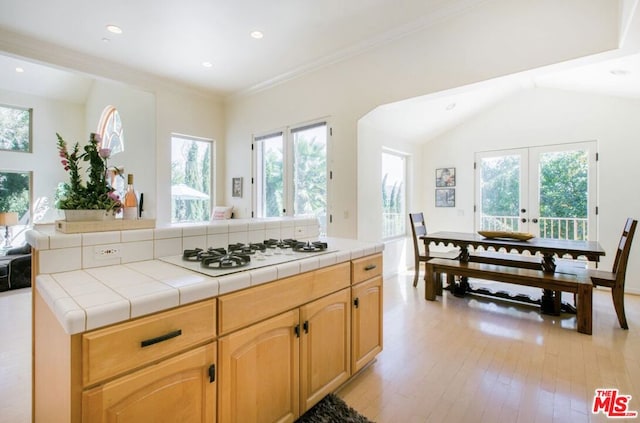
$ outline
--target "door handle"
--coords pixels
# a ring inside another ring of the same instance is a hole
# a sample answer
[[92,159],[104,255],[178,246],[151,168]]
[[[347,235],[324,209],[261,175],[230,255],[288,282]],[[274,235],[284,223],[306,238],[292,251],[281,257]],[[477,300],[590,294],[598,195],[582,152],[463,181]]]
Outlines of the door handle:
[[522,208],[521,211],[521,213],[526,213],[526,209],[524,208]]
[[527,221],[527,219],[526,218],[522,218],[521,221],[522,223],[526,223]]
[[538,223],[538,219],[537,218],[533,218],[531,221],[534,223]]

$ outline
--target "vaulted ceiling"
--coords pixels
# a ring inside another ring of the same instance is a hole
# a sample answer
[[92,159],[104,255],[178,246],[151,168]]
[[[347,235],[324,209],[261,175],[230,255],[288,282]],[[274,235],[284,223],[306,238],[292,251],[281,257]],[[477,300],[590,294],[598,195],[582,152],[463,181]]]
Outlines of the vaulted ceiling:
[[[60,69],[39,66],[18,56],[32,54],[38,61],[62,64],[74,69],[104,66],[114,75],[128,73],[187,86],[206,92],[226,96],[264,88],[353,57],[483,6],[494,0],[325,0],[320,2],[307,0],[235,0],[184,0],[180,2],[140,0],[132,1],[88,2],[84,0],[0,0],[0,50],[8,54],[0,60],[0,88],[19,90],[35,94],[63,97],[80,102],[91,81],[90,75],[70,74]],[[621,0],[614,5],[620,8],[620,42],[631,46],[622,54],[606,55],[567,66],[550,67],[538,72],[531,71],[382,106],[367,116],[409,140],[423,140],[439,133],[482,109],[523,88],[537,86],[599,92],[611,95],[640,96],[640,56],[633,49],[638,40],[627,42],[627,38],[637,37],[636,0]],[[38,76],[28,80],[15,74],[16,66]],[[123,31],[119,35],[108,31],[107,25],[116,25]],[[254,31],[259,31],[263,38],[252,38]]]

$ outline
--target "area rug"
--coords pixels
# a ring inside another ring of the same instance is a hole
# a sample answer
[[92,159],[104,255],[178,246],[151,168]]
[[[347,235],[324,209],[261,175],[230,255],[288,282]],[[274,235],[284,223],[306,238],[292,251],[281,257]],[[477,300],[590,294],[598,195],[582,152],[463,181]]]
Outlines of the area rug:
[[296,423],[339,423],[343,422],[348,423],[375,423],[360,414],[355,410],[347,405],[344,401],[334,394],[330,394],[326,396],[297,420]]

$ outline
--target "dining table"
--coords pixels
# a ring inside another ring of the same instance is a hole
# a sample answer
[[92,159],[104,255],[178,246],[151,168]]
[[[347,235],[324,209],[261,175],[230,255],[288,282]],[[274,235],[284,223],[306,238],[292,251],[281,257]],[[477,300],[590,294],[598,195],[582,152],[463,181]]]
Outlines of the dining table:
[[[556,239],[550,238],[533,237],[527,240],[508,237],[489,237],[476,233],[439,231],[421,236],[425,247],[425,253],[428,257],[430,245],[454,246],[460,250],[457,259],[462,262],[487,261],[503,265],[518,267],[537,268],[545,272],[566,272],[567,267],[579,265],[586,266],[585,261],[594,262],[596,267],[601,257],[605,256],[605,252],[598,241]],[[507,297],[522,301],[540,303],[543,312],[554,314],[554,292],[543,290],[542,299],[526,301],[526,296],[519,295]],[[469,284],[467,278],[461,277],[460,282],[450,287],[455,296],[463,296],[468,293],[473,293],[474,289]],[[493,256],[482,255],[483,251],[501,253]],[[485,295],[493,295],[497,294],[484,289],[479,292]],[[565,305],[564,310],[572,312],[576,310],[569,305]],[[505,253],[514,253],[513,259],[508,258],[512,256]],[[504,293],[496,296],[505,297]],[[562,264],[557,264],[561,258]]]

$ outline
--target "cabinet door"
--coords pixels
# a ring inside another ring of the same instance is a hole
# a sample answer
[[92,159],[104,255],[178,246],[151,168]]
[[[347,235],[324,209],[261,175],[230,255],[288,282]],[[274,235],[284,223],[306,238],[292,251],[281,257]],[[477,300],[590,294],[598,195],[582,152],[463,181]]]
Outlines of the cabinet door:
[[300,308],[300,318],[302,330],[301,339],[300,379],[301,387],[301,414],[314,405],[326,395],[336,389],[350,377],[350,336],[351,330],[350,319],[351,315],[350,298],[350,289],[344,289],[326,297],[319,299]]
[[279,315],[223,337],[219,341],[219,389],[218,416],[220,422],[249,423],[292,422],[299,416],[299,314],[297,309]]
[[382,349],[382,326],[383,322],[382,307],[382,278],[379,276],[356,285],[352,286],[352,302],[353,306],[352,323],[352,372],[355,373],[372,360]]
[[168,423],[194,423],[215,422],[216,394],[215,369],[216,345],[212,343],[149,366],[144,369],[83,392],[83,422],[98,423],[134,423],[145,422]]

